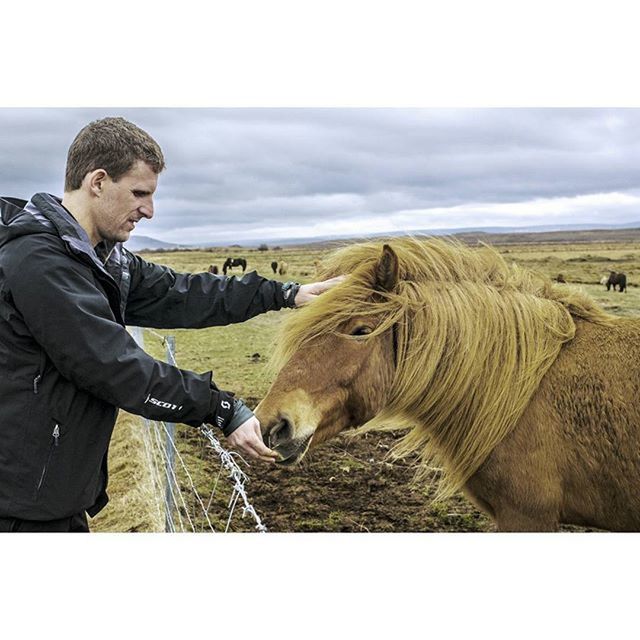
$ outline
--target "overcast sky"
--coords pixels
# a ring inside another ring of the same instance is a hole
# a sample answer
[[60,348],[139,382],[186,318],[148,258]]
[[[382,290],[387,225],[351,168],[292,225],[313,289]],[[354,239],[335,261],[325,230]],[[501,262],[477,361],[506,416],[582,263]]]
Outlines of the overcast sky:
[[67,149],[79,129],[91,120],[110,115],[122,115],[148,131],[162,146],[168,166],[159,178],[154,219],[141,222],[135,233],[175,243],[253,244],[286,237],[305,238],[333,235],[361,235],[377,232],[487,226],[521,226],[580,223],[607,224],[640,221],[640,109],[166,109],[48,109],[0,109],[0,195],[26,198],[41,190],[61,196]]

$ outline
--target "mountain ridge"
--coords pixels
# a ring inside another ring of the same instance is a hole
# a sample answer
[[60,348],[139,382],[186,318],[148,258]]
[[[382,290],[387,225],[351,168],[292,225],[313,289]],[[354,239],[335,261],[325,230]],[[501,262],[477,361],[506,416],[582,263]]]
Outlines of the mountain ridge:
[[[367,239],[386,238],[409,235],[453,236],[465,241],[482,240],[497,243],[524,242],[562,242],[573,241],[578,242],[640,240],[640,221],[630,223],[601,225],[589,223],[558,225],[531,225],[524,227],[503,227],[497,226],[429,229],[378,233],[358,236],[338,235],[309,238],[278,238],[265,241],[250,241],[240,245],[237,241],[225,244],[217,243],[174,243],[158,240],[150,236],[132,235],[125,245],[130,251],[177,250],[181,249],[190,250],[201,248],[225,247],[254,248],[264,243],[269,246],[286,245],[310,245],[329,244]],[[621,236],[630,233],[634,237],[625,238]]]

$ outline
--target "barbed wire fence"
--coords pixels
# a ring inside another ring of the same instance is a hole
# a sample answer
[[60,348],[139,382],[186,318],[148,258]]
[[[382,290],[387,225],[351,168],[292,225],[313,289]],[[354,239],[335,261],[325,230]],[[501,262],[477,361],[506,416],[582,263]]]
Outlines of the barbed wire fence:
[[[194,430],[192,426],[177,430],[175,424],[143,418],[144,427],[143,432],[144,455],[153,487],[154,509],[168,532],[226,532],[238,529],[247,530],[246,515],[253,521],[253,530],[266,533],[267,529],[249,499],[244,485],[250,480],[238,463],[246,463],[237,453],[226,450],[208,425],[204,424]],[[175,337],[162,335],[148,328],[130,327],[129,331],[141,348],[145,349],[145,335],[150,336],[164,346],[166,361],[177,367]]]

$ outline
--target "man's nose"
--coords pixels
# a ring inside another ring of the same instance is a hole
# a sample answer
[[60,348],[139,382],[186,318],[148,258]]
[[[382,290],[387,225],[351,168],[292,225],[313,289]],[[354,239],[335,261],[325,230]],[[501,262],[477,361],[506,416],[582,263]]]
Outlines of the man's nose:
[[154,212],[154,208],[152,203],[148,204],[145,204],[140,206],[138,210],[140,214],[146,218],[151,219],[153,216]]

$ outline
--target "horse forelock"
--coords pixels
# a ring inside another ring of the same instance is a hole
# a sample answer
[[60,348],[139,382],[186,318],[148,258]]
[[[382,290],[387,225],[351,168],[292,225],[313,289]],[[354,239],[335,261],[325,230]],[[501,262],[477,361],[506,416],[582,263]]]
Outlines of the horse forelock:
[[506,262],[498,252],[485,246],[474,250],[451,240],[404,238],[389,242],[398,258],[399,280],[393,292],[381,292],[375,288],[375,269],[382,251],[382,243],[365,243],[348,246],[328,256],[321,277],[350,274],[344,283],[324,293],[314,303],[293,313],[284,324],[272,364],[277,369],[309,342],[329,333],[339,333],[344,324],[355,317],[375,317],[381,322],[367,339],[373,339],[393,326],[397,327],[397,366],[386,408],[361,429],[391,429],[405,426],[410,429],[394,452],[399,456],[418,451],[426,474],[434,463],[445,467],[445,482],[441,484],[440,496],[448,495],[463,485],[518,421],[547,370],[553,365],[562,345],[573,337],[575,330],[572,315],[607,325],[616,321],[585,294]]

